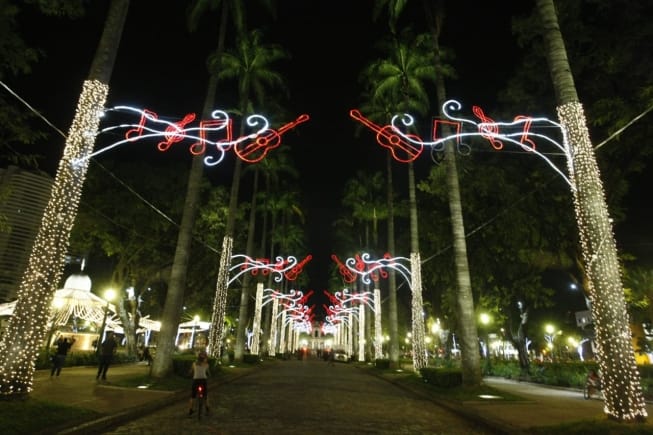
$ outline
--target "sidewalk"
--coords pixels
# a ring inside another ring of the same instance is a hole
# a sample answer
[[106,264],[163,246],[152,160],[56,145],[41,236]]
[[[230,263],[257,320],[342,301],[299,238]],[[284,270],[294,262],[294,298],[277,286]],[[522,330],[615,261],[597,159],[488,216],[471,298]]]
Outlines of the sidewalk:
[[[49,371],[37,371],[31,398],[66,404],[96,411],[102,415],[100,419],[59,432],[63,434],[99,433],[114,424],[129,421],[139,416],[185,399],[190,393],[185,390],[175,392],[116,387],[111,384],[122,378],[148,374],[150,368],[144,363],[111,366],[108,372],[108,381],[104,383],[95,380],[96,367],[64,367],[59,377],[50,378]],[[500,391],[522,397],[521,401],[507,401],[494,397],[465,402],[435,400],[419,388],[412,390],[417,394],[468,418],[478,420],[498,433],[513,434],[528,433],[528,428],[541,427],[592,419],[604,419],[603,401],[599,399],[584,400],[581,390],[549,387],[499,378],[485,378],[484,382]],[[225,368],[226,376],[212,381],[218,383],[229,382],[257,369]],[[653,405],[647,404],[649,418],[645,426],[653,431]]]

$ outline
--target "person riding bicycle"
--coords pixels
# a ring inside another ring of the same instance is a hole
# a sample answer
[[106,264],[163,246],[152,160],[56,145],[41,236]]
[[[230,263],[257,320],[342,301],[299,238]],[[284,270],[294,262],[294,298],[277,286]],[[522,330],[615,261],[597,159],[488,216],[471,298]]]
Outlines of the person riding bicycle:
[[202,386],[204,393],[204,402],[207,415],[209,411],[208,399],[207,377],[210,376],[209,369],[209,365],[207,353],[204,351],[200,351],[198,355],[197,360],[193,362],[191,371],[193,375],[193,379],[191,391],[191,397],[189,403],[189,415],[193,414],[193,401],[197,396],[197,390],[200,385]]
[[590,395],[592,392],[592,390],[599,391],[601,390],[601,378],[599,372],[596,371],[598,370],[592,369],[589,373],[587,377],[587,384]]

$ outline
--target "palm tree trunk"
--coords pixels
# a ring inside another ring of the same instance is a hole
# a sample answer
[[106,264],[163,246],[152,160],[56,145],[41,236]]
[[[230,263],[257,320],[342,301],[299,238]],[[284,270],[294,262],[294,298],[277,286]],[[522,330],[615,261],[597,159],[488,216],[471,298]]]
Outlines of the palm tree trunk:
[[408,165],[409,202],[410,218],[410,230],[411,252],[410,256],[411,266],[411,289],[412,301],[411,305],[412,317],[412,330],[413,364],[416,371],[427,366],[427,361],[425,343],[425,335],[423,311],[423,302],[421,272],[421,262],[419,248],[419,237],[415,181],[414,166],[411,161]]
[[[445,163],[452,231],[457,287],[456,307],[457,313],[457,327],[461,348],[463,385],[468,386],[479,386],[482,382],[482,375],[480,365],[479,342],[475,316],[474,304],[466,245],[465,231],[460,193],[460,188],[456,160],[456,153],[452,143],[448,142],[445,146]],[[436,71],[441,71],[442,67],[439,46],[439,37],[444,16],[444,1],[437,1],[435,10],[431,9],[430,4],[424,1],[425,13],[429,21],[433,38]],[[438,74],[436,80],[436,90],[440,116],[443,116],[442,107],[446,99],[446,88],[442,74]]]
[[595,324],[599,363],[604,384],[605,410],[608,416],[619,421],[643,420],[647,415],[646,407],[642,392],[639,373],[636,364],[617,251],[599,172],[581,103],[578,98],[553,0],[536,0],[536,6],[543,25],[543,35],[547,50],[547,59],[558,105],[557,110],[560,121],[567,133],[568,146],[573,148],[570,153],[572,157],[568,163],[570,178],[574,187],[573,193],[579,233],[592,309],[592,314]]
[[[236,342],[234,352],[235,361],[242,362],[245,349],[246,337],[246,328],[249,320],[248,315],[250,300],[250,283],[251,279],[249,274],[244,274],[239,311],[239,321],[237,328]],[[245,254],[253,258],[257,204],[258,186],[259,171],[256,167],[254,174],[253,188],[250,213],[249,217],[248,234]]]
[[52,188],[50,199],[48,203],[17,293],[18,299],[14,312],[0,342],[0,394],[9,397],[18,397],[28,394],[31,390],[38,351],[47,333],[46,327],[52,298],[62,277],[71,232],[76,218],[84,181],[87,173],[89,161],[86,157],[92,153],[100,121],[100,114],[104,108],[109,89],[108,85],[116,58],[129,6],[129,0],[112,0],[103,31],[88,77],[83,86],[76,111]]
[[[399,358],[400,358],[398,330],[398,313],[397,292],[396,275],[394,270],[390,269],[388,278],[389,306],[389,330],[390,336],[389,349],[390,363],[392,368],[399,368]],[[387,227],[388,235],[388,252],[392,255],[396,255],[395,249],[394,211],[394,201],[392,169],[392,165],[393,159],[389,151],[386,158],[387,175],[387,191],[388,213],[388,223]]]
[[[161,329],[157,338],[157,354],[152,364],[152,377],[163,378],[172,372],[172,357],[175,351],[175,342],[182,313],[183,301],[186,285],[187,274],[194,227],[201,190],[201,183],[204,168],[203,155],[193,156],[188,182],[181,222],[166,297],[162,314]],[[217,74],[213,71],[209,76],[203,111],[203,117],[209,119],[214,108],[217,85]],[[226,35],[226,24],[228,13],[228,2],[224,2],[221,11],[221,20],[218,35],[217,52],[223,52]]]

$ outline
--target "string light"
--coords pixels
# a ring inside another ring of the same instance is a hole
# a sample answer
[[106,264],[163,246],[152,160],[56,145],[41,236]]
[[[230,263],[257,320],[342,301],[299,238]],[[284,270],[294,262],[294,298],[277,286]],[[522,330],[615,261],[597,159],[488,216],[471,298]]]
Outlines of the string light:
[[224,330],[224,320],[226,312],[227,293],[229,278],[229,267],[233,246],[233,237],[225,236],[223,240],[215,294],[212,310],[211,326],[209,332],[209,342],[207,350],[212,357],[219,359],[221,356],[221,346]]
[[598,167],[587,128],[587,124],[581,103],[574,102],[558,107],[558,116],[567,129],[570,143],[574,145],[573,159],[568,160],[570,177],[577,188],[572,192],[588,286],[595,326],[599,366],[601,370],[605,401],[604,411],[614,419],[630,421],[647,417],[646,406],[641,387],[633,346],[615,241],[612,232]]
[[[62,275],[71,232],[77,213],[83,185],[88,168],[88,156],[92,151],[100,120],[99,114],[108,94],[108,86],[96,80],[85,81],[80,97],[52,188],[51,196],[47,205],[21,282],[17,292],[18,297],[15,311],[0,342],[0,394],[7,395],[31,393],[36,357],[45,337],[50,305]],[[80,158],[85,160],[73,165]]]

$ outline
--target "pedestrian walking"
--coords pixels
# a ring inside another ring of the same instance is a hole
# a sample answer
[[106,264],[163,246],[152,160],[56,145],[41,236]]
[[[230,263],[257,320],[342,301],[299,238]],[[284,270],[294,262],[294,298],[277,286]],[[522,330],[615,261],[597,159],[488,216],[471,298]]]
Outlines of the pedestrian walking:
[[108,332],[105,339],[100,346],[98,371],[97,373],[96,380],[103,379],[101,380],[106,380],[106,376],[107,372],[117,348],[117,343],[114,337],[114,332]]
[[53,357],[53,364],[51,372],[51,377],[55,375],[58,376],[60,375],[62,367],[64,366],[67,354],[69,350],[72,346],[75,340],[72,336],[69,340],[66,337],[60,336],[56,343],[57,348],[56,353]]

